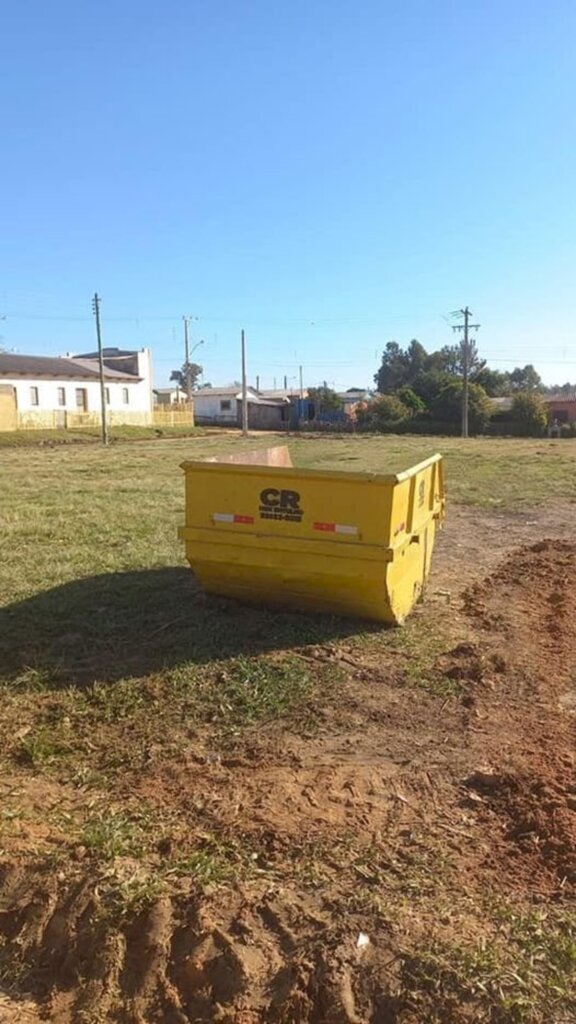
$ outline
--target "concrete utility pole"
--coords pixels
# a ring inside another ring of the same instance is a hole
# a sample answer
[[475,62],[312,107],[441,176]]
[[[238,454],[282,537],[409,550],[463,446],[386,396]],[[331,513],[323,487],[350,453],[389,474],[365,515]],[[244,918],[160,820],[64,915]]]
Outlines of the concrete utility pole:
[[190,366],[189,339],[188,330],[189,317],[183,316],[184,330],[185,363],[185,386],[186,400],[188,403],[191,401],[192,389]]
[[99,376],[100,382],[101,412],[101,423],[102,443],[108,446],[108,436],[106,406],[106,397],[104,377],[104,369],[100,317],[100,298],[96,292],[94,295],[92,306],[96,321],[96,325],[98,348]]
[[302,401],[304,397],[303,390],[303,368],[301,364],[299,367],[299,384],[300,394],[300,398]]
[[482,325],[478,324],[470,324],[469,320],[472,314],[468,306],[456,313],[464,317],[464,323],[456,325],[451,328],[455,331],[464,331],[464,335],[462,343],[463,383],[462,410],[462,432],[461,436],[466,439],[469,435],[469,388],[470,352],[469,329],[477,330]]
[[185,366],[185,388],[186,400],[189,404],[192,400],[193,384],[192,386],[191,356],[197,348],[204,344],[204,340],[200,340],[190,350],[189,343],[189,331],[188,326],[191,321],[199,318],[188,316],[183,316],[184,330]]
[[242,436],[246,438],[248,435],[248,402],[246,376],[246,357],[245,334],[244,328],[241,332],[242,373]]

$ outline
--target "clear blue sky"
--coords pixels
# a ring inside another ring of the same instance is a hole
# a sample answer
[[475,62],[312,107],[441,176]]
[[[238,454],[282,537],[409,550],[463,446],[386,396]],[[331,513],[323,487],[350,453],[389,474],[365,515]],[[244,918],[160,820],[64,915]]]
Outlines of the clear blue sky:
[[163,0],[103,0],[21,0],[4,5],[2,24],[0,303],[2,345],[24,353],[51,354],[94,347],[91,294],[100,291],[106,345],[152,346],[158,385],[182,362],[181,315],[195,315],[194,341],[204,338],[205,379],[224,385],[239,376],[239,328],[248,331],[250,379],[267,386],[304,366],[305,384],[326,380],[340,387],[370,384],[385,341],[418,338],[430,349],[454,340],[443,314],[468,303],[482,325],[478,346],[494,367],[534,362],[549,383],[576,379],[576,7],[573,0],[408,0]]

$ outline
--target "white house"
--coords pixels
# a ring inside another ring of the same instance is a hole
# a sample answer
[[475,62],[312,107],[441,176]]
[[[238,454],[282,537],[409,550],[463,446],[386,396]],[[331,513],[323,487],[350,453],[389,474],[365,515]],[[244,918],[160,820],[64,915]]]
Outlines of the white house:
[[[92,353],[62,357],[27,356],[0,352],[0,384],[6,397],[6,388],[12,388],[16,425],[46,427],[91,425],[100,421],[101,399],[98,354]],[[148,349],[133,351],[108,348],[103,350],[105,398],[110,424],[149,424],[152,419],[151,355]]]
[[[201,388],[193,392],[194,412],[195,422],[199,425],[214,425],[235,427],[241,425],[241,414],[242,392],[236,386],[224,388]],[[249,426],[254,429],[279,429],[287,425],[289,418],[289,401],[262,397],[254,388],[247,388]]]

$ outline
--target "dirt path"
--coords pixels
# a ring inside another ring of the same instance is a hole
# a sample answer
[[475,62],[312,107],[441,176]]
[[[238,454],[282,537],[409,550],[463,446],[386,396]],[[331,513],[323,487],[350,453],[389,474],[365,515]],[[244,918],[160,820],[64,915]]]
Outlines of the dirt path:
[[[82,854],[56,869],[14,858],[3,866],[0,923],[3,963],[24,962],[26,983],[38,996],[44,1020],[64,1024],[102,1019],[120,1024],[187,1024],[217,1020],[225,1024],[405,1024],[442,1020],[446,1024],[518,1020],[505,1014],[516,975],[526,991],[521,951],[486,906],[515,899],[517,907],[568,906],[576,891],[576,677],[573,666],[576,643],[576,545],[573,540],[573,506],[556,506],[533,515],[509,516],[453,508],[440,543],[428,598],[408,630],[368,642],[308,647],[301,657],[335,668],[337,680],[313,732],[273,727],[249,731],[217,757],[206,757],[193,739],[172,758],[152,758],[137,771],[127,769],[112,797],[126,809],[145,805],[174,818],[171,850],[190,835],[210,858],[215,842],[249,852],[233,887],[224,879],[201,886],[183,878],[127,917],[103,912],[106,877]],[[415,966],[433,936],[435,945],[425,970],[439,972],[439,948],[453,948],[452,960],[480,940],[504,958],[493,969],[503,994],[482,975],[418,974]],[[562,1016],[538,998],[550,990],[540,982],[527,1023],[575,1019],[562,1003]],[[29,1003],[15,1004],[0,996],[0,1024],[36,1020]],[[106,870],[128,879],[140,870],[129,858],[118,858]],[[151,865],[152,877],[161,870],[163,850]],[[409,645],[421,633],[424,638],[417,652]]]

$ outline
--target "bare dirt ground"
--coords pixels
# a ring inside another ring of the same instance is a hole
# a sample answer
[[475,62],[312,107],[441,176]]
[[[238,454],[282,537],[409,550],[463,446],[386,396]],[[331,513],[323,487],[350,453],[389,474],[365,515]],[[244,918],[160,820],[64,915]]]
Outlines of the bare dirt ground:
[[[173,822],[157,843],[146,880],[193,837],[205,849],[208,868],[220,849],[234,848],[238,863],[234,883],[208,870],[201,886],[182,876],[127,914],[106,904],[107,874],[137,882],[142,868],[137,859],[123,855],[104,871],[71,839],[71,857],[61,862],[20,856],[50,828],[40,820],[40,805],[58,805],[72,814],[85,795],[69,787],[18,773],[0,780],[7,795],[16,789],[29,823],[5,845],[1,866],[0,959],[6,994],[0,997],[0,1024],[46,1020],[56,1024],[186,1024],[216,1020],[229,1024],[399,1024],[538,1021],[576,1021],[576,1005],[567,996],[559,1010],[546,989],[541,1009],[511,1005],[495,994],[495,977],[506,996],[508,961],[466,962],[459,977],[418,957],[418,949],[498,948],[500,926],[478,914],[478,907],[512,899],[526,908],[572,907],[576,886],[576,604],[573,505],[557,505],[519,516],[453,508],[438,548],[427,601],[416,610],[406,644],[398,630],[393,644],[354,642],[310,645],[297,653],[307,663],[335,669],[334,688],[310,730],[276,722],[229,738],[228,748],[212,752],[200,731],[171,758],[151,750],[146,763],[121,774],[110,797],[115,807],[136,808],[144,803]],[[129,723],[109,740],[130,743]],[[420,636],[417,653],[410,637]]]

